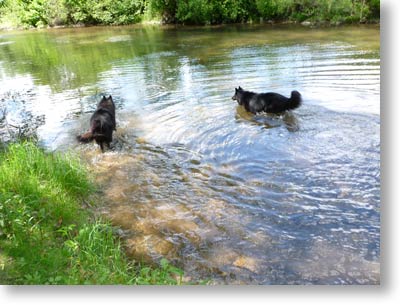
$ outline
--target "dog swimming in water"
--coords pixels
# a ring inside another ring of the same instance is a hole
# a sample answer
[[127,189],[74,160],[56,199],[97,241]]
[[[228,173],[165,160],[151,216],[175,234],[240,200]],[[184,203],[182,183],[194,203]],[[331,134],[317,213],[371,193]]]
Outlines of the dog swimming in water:
[[112,141],[112,135],[114,130],[116,130],[115,109],[115,105],[113,101],[111,94],[109,97],[103,96],[97,107],[96,111],[93,114],[90,119],[90,126],[89,131],[81,135],[77,136],[78,141],[85,143],[95,140],[100,147],[103,153],[105,144],[109,148]]
[[281,113],[288,110],[292,110],[297,108],[301,105],[302,101],[301,94],[297,91],[292,91],[290,98],[288,98],[280,94],[271,92],[265,93],[259,93],[261,94],[243,90],[240,86],[237,88],[235,88],[235,93],[232,98],[232,99],[237,101],[239,105],[242,105],[249,112],[255,114],[259,112],[276,113]]

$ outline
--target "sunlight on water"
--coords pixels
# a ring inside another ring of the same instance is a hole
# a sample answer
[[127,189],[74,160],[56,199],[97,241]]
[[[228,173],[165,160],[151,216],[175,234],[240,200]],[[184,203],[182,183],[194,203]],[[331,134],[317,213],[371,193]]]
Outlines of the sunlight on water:
[[[156,262],[165,257],[185,270],[187,280],[210,279],[212,283],[261,284],[378,284],[380,280],[379,262],[380,254],[380,78],[379,26],[366,26],[313,29],[291,26],[241,25],[198,28],[125,27],[52,30],[48,31],[8,33],[0,37],[0,77],[3,85],[0,89],[1,106],[8,109],[8,119],[17,125],[24,110],[46,119],[39,131],[40,142],[51,150],[76,150],[87,162],[105,194],[98,211],[120,228],[128,254],[135,259]],[[112,150],[102,154],[95,144],[81,145],[75,142],[75,136],[88,128],[90,116],[102,94],[111,94],[117,106],[117,125]],[[292,89],[301,92],[304,102],[300,108],[282,115],[249,114],[231,98],[238,85],[248,90],[259,92],[273,91],[289,96]]]

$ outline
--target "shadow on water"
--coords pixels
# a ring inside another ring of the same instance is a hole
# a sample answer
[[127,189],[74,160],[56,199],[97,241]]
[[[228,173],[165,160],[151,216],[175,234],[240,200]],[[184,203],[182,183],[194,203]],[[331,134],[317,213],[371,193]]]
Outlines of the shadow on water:
[[236,111],[237,111],[236,118],[237,122],[246,121],[258,125],[262,126],[267,129],[269,128],[273,128],[281,126],[285,126],[287,130],[293,132],[298,131],[300,127],[297,119],[293,112],[286,112],[282,114],[266,114],[268,113],[262,114],[254,115],[248,112],[241,106],[237,106]]
[[[182,28],[124,27],[14,33],[0,36],[0,75],[4,86],[0,90],[1,101],[12,103],[8,92],[30,92],[24,107],[34,115],[44,116],[44,124],[38,130],[40,142],[50,150],[75,150],[87,161],[104,193],[104,203],[98,210],[121,229],[129,256],[157,263],[163,256],[183,268],[189,280],[210,279],[212,283],[260,284],[378,284],[380,280],[380,137],[379,99],[380,85],[379,28],[366,26],[320,29],[264,25],[209,28]],[[294,88],[301,93],[305,102],[299,109],[281,115],[249,114],[231,100],[234,88],[239,85],[257,92],[275,91],[288,96]],[[117,130],[114,135],[113,148],[102,155],[95,144],[81,145],[75,142],[75,136],[88,128],[90,116],[103,93],[112,95],[117,105]]]

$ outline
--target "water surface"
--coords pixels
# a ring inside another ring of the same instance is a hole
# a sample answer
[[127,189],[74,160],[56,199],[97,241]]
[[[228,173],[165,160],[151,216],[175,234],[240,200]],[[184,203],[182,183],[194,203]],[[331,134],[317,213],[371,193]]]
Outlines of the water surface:
[[[75,150],[87,161],[104,191],[106,203],[101,206],[101,212],[121,228],[128,252],[133,258],[156,262],[163,256],[184,269],[189,280],[210,279],[210,283],[271,284],[379,284],[380,230],[380,66],[378,25],[313,29],[295,26],[241,25],[198,28],[120,27],[48,30],[31,32],[9,32],[0,34],[0,105],[7,110],[7,121],[16,125],[26,115],[45,120],[39,131],[40,142],[50,150]],[[113,149],[103,154],[94,144],[82,145],[75,142],[75,135],[87,129],[90,116],[102,94],[112,94],[117,105],[117,128]],[[245,89],[259,92],[274,91],[289,96],[292,89],[302,92],[304,106],[283,115],[248,114],[230,98],[238,85]]]

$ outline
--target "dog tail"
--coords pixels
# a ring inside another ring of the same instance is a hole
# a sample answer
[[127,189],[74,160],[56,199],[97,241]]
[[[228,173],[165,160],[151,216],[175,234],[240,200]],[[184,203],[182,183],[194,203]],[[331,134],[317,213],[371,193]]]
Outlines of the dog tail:
[[77,140],[84,143],[88,143],[92,141],[94,139],[93,134],[91,131],[89,131],[81,135],[79,135],[77,136]]
[[297,91],[292,91],[291,94],[291,96],[287,102],[287,110],[290,110],[298,108],[302,103],[302,99],[301,94]]

